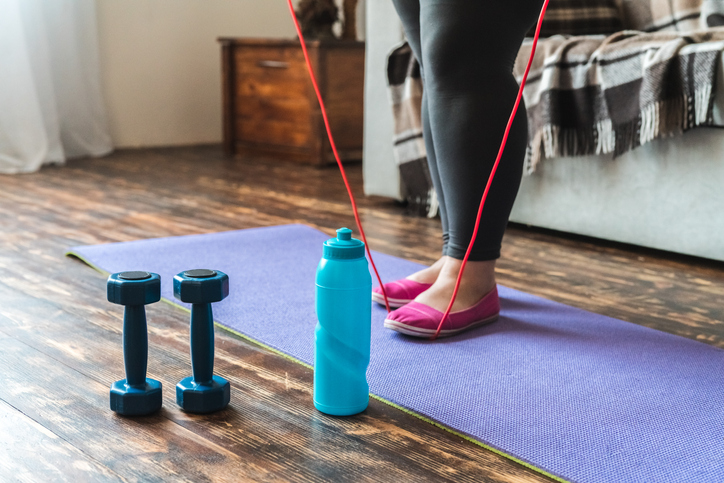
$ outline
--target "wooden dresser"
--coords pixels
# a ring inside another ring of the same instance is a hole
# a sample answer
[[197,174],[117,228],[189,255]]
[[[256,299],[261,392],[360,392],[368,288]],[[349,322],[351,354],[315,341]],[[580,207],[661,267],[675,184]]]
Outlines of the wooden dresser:
[[[320,110],[307,70],[301,48],[297,40],[219,38],[222,48],[224,150],[229,155],[248,155],[274,157],[320,165],[334,162]],[[364,43],[352,41],[308,41],[307,46],[326,106],[336,144],[342,160],[362,159],[363,115]]]

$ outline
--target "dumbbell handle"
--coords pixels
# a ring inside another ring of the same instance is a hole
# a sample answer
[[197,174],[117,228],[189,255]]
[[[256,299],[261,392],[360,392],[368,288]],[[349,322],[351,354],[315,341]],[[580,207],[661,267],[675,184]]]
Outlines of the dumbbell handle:
[[123,330],[123,349],[126,378],[126,383],[131,386],[145,387],[146,381],[147,362],[148,354],[148,343],[147,326],[145,308],[143,305],[130,305],[125,307]]
[[210,302],[205,304],[192,304],[190,328],[190,339],[192,370],[194,381],[198,384],[212,383],[214,359],[214,339],[213,316]]

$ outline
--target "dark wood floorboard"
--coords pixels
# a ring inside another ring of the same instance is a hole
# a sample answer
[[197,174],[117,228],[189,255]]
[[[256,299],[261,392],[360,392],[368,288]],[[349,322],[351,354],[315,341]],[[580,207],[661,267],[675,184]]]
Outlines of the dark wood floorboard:
[[[524,467],[373,399],[367,412],[352,418],[331,418],[316,411],[311,404],[312,374],[311,370],[217,329],[216,370],[232,382],[232,403],[227,410],[208,416],[186,415],[175,406],[173,386],[190,372],[188,349],[188,313],[164,303],[149,306],[149,375],[164,383],[164,408],[156,416],[123,419],[108,410],[108,386],[123,375],[121,345],[122,309],[105,300],[105,277],[63,253],[70,246],[209,232],[297,222],[312,225],[330,234],[339,226],[355,224],[336,168],[323,169],[252,159],[225,159],[217,146],[120,151],[103,159],[70,161],[66,167],[49,167],[33,175],[0,176],[0,369],[4,383],[0,385],[0,481],[438,481],[541,482],[550,480]],[[724,264],[513,226],[508,231],[498,269],[499,283],[572,305],[724,348]],[[361,196],[361,165],[349,165],[349,178],[359,195],[360,212],[373,249],[428,264],[439,255],[439,220],[406,217],[403,208],[384,198]]]

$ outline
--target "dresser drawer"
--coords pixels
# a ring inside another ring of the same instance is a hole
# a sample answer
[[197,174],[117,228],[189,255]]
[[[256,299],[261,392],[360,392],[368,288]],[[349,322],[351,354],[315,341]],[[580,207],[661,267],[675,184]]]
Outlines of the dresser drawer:
[[305,63],[301,49],[264,47],[256,47],[245,49],[239,49],[235,52],[237,87],[237,93],[240,98],[249,97],[261,97],[273,99],[284,99],[304,97],[308,97],[308,91],[311,87]]
[[301,49],[262,46],[236,50],[236,75],[237,81],[236,110],[237,115],[236,134],[238,140],[253,144],[266,144],[300,148],[312,145],[310,83]]

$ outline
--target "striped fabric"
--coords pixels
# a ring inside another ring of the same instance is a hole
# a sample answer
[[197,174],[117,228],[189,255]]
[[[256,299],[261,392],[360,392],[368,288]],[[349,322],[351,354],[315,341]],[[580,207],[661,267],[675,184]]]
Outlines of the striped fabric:
[[[673,32],[642,33],[633,31],[620,32],[611,36],[551,37],[539,45],[524,94],[529,120],[529,147],[526,168],[527,173],[534,171],[541,160],[546,158],[598,154],[611,154],[617,156],[656,139],[682,133],[695,127],[713,125],[716,68],[724,48],[724,27],[685,34]],[[519,79],[524,71],[531,45],[527,42],[519,53],[514,72]]]
[[409,45],[405,43],[390,54],[387,73],[390,97],[395,122],[394,145],[394,152],[399,169],[402,187],[408,210],[412,214],[420,216],[436,217],[439,207],[427,164],[426,151],[422,133],[421,110],[422,86],[419,66]]
[[[623,25],[620,19],[620,12],[613,0],[550,0],[548,8],[541,29],[541,37],[547,37],[558,34],[579,35],[610,34],[622,30]],[[529,31],[528,36],[533,37],[535,30],[535,26]]]
[[[554,36],[540,42],[524,94],[529,124],[529,143],[525,172],[532,173],[544,158],[606,154],[617,156],[653,140],[682,133],[695,127],[713,125],[716,68],[724,48],[724,27],[685,34],[670,32],[646,33],[626,31],[608,36]],[[400,175],[407,190],[432,205],[434,191],[429,181],[419,113],[422,85],[416,60],[405,43],[393,51],[388,58],[388,78],[395,123],[395,151],[400,167]],[[525,43],[519,52],[513,72],[520,78],[530,53],[530,43]]]

